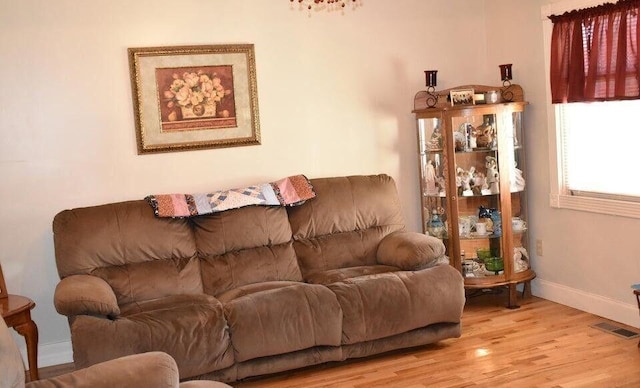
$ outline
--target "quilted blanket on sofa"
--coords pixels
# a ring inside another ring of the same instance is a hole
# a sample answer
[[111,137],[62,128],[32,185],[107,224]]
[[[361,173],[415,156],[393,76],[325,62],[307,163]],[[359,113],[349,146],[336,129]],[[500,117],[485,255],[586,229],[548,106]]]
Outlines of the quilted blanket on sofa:
[[200,194],[168,194],[150,195],[145,198],[152,207],[156,216],[177,218],[202,215],[254,205],[269,206],[295,206],[303,203],[307,200],[315,197],[315,193],[309,180],[303,175],[295,175],[277,181],[233,189]]

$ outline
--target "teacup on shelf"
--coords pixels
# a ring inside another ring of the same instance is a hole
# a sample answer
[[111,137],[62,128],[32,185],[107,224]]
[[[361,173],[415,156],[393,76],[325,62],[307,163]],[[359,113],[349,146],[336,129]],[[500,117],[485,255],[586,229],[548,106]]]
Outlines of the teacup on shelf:
[[514,232],[522,231],[526,229],[526,222],[519,217],[513,217],[512,220],[512,228]]

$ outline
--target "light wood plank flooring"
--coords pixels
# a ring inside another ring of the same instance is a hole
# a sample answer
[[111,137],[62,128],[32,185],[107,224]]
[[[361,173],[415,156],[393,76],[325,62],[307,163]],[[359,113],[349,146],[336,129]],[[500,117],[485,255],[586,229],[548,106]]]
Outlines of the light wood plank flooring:
[[[484,295],[468,298],[463,317],[463,334],[461,338],[444,340],[440,343],[342,363],[333,363],[275,375],[270,377],[250,379],[233,385],[239,388],[266,387],[290,388],[297,387],[407,387],[640,387],[640,350],[637,339],[626,339],[592,328],[592,324],[603,322],[615,323],[593,315],[535,297],[522,301],[522,307],[513,311],[505,308],[506,295]],[[43,368],[40,375],[44,377],[65,372],[70,366]],[[635,331],[639,330],[619,325]]]

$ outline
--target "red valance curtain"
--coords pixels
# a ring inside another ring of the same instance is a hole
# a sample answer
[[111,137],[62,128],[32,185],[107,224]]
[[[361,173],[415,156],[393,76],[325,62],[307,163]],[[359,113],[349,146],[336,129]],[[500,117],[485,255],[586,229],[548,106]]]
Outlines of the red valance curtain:
[[640,0],[621,0],[614,4],[609,3],[591,8],[572,11],[558,16],[554,15],[549,17],[553,23],[550,66],[552,102],[557,103],[601,101],[632,99],[640,99],[640,66],[639,55],[640,51],[638,15],[640,8]]

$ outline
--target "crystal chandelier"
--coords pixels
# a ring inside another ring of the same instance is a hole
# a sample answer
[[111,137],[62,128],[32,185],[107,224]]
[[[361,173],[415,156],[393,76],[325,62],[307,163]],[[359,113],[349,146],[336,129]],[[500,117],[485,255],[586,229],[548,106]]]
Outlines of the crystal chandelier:
[[315,9],[317,10],[330,9],[328,10],[342,9],[346,8],[347,4],[350,3],[353,5],[353,9],[359,6],[359,1],[355,0],[290,0],[291,4],[297,2],[300,6],[309,10]]

